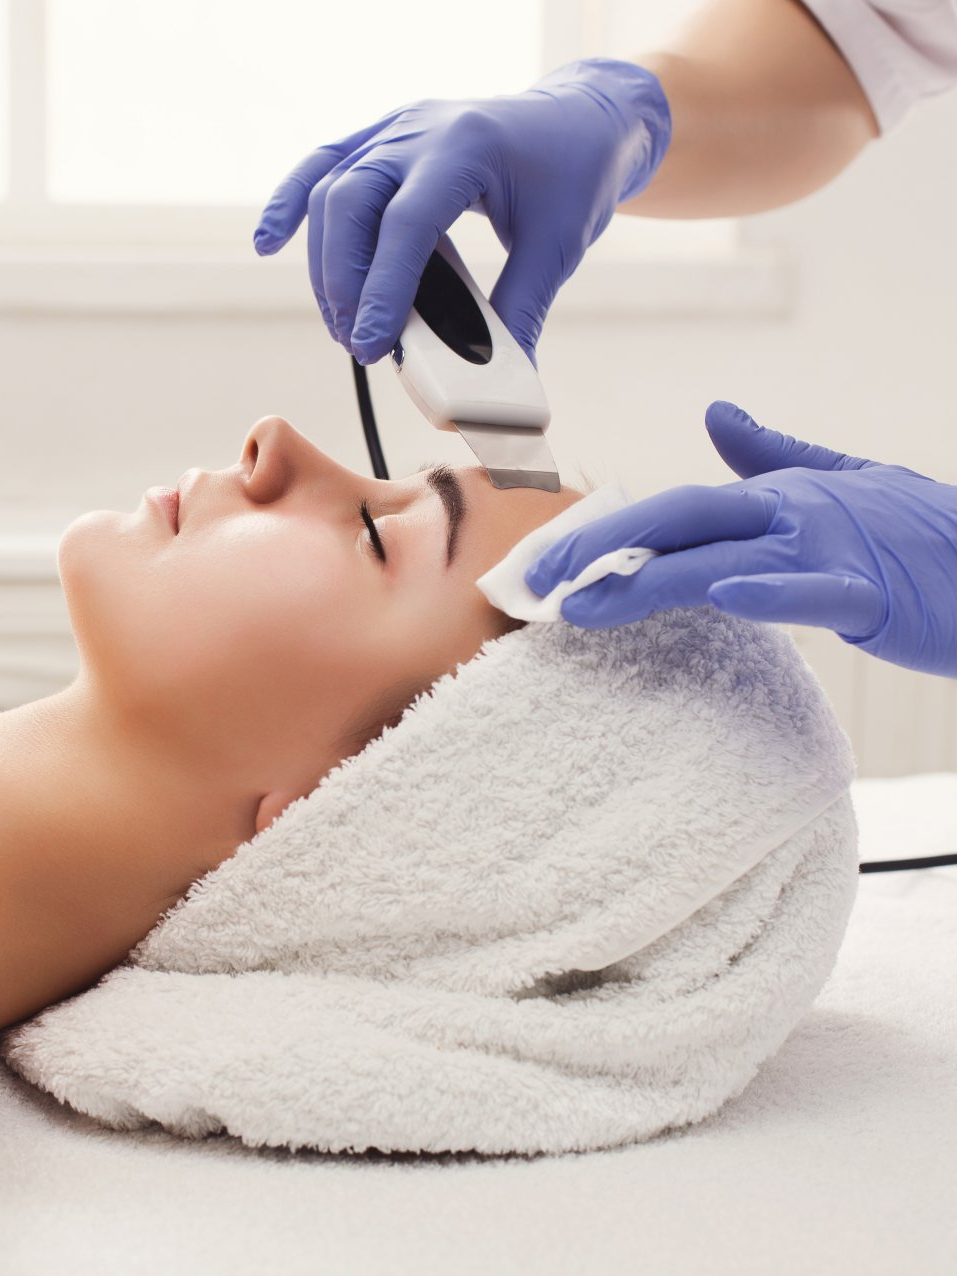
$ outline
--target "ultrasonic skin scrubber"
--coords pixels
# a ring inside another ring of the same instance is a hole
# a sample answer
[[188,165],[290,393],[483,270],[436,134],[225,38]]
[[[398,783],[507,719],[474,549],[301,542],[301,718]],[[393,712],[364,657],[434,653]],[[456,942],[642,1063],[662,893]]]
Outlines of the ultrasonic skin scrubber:
[[407,392],[432,425],[443,431],[459,431],[498,488],[529,487],[559,493],[560,477],[545,437],[551,414],[536,369],[473,280],[450,239],[443,234],[425,268],[408,320],[392,353],[392,362]]

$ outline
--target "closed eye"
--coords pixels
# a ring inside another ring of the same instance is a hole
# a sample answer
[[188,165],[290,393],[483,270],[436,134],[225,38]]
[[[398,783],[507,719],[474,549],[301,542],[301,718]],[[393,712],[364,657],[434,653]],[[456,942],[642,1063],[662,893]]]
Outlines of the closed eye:
[[367,503],[364,499],[359,506],[360,515],[368,530],[375,554],[384,565],[387,561],[386,552],[382,540],[369,511]]

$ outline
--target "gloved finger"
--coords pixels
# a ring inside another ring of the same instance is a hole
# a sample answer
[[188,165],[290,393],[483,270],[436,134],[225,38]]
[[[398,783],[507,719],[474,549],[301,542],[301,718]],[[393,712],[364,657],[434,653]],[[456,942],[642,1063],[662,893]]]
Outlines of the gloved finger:
[[834,575],[827,573],[795,573],[729,577],[714,584],[707,592],[707,600],[723,611],[753,620],[800,624],[830,628],[851,640],[866,640],[874,636],[886,622],[887,606],[883,591],[871,581],[854,575]]
[[604,628],[645,619],[653,613],[674,608],[702,606],[709,601],[709,590],[716,582],[736,574],[769,572],[780,565],[780,549],[773,536],[754,540],[708,544],[677,552],[662,554],[648,562],[631,576],[609,575],[570,596],[561,604],[561,615],[569,622],[584,628]]
[[340,340],[330,305],[327,299],[323,271],[323,246],[325,230],[325,207],[327,198],[334,185],[348,168],[334,168],[310,192],[308,200],[307,249],[307,263],[312,290],[327,328],[334,340]]
[[669,489],[576,529],[551,546],[526,570],[525,583],[535,592],[544,596],[561,580],[574,579],[585,567],[605,553],[621,547],[646,547],[665,554],[713,542],[748,540],[766,534],[778,504],[778,497],[770,491],[733,484],[722,487],[690,485]]
[[310,192],[328,173],[389,123],[395,117],[392,113],[336,142],[318,147],[295,166],[277,187],[264,208],[253,236],[254,246],[259,255],[270,255],[282,248],[295,233],[306,214]]
[[422,274],[439,237],[482,194],[477,180],[465,172],[449,172],[448,161],[438,154],[433,162],[425,161],[405,179],[400,189],[387,205],[381,219],[375,253],[361,293],[354,326],[350,335],[352,352],[361,364],[373,363],[392,349],[411,310]]
[[371,152],[339,176],[326,192],[321,222],[321,276],[323,297],[330,312],[338,340],[348,347],[362,290],[375,253],[381,219],[386,207],[400,186],[401,178],[385,160]]
[[563,257],[561,241],[557,238],[544,244],[540,236],[515,233],[509,254],[490,295],[491,305],[536,367],[535,349],[547,313],[561,284],[578,264]]
[[786,468],[800,467],[823,470],[862,469],[878,463],[872,461],[832,451],[820,445],[810,444],[759,426],[750,415],[732,403],[717,400],[706,409],[705,422],[714,446],[725,462],[740,476],[745,478]]

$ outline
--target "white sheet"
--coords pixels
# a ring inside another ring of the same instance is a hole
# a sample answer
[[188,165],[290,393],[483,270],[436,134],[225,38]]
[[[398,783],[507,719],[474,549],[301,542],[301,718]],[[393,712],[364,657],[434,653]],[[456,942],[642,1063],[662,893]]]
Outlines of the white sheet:
[[[684,1133],[613,1152],[540,1159],[338,1157],[255,1152],[228,1138],[185,1144],[157,1130],[134,1135],[105,1131],[0,1069],[0,1271],[6,1276],[262,1273],[507,1273],[616,1273],[804,1276],[950,1275],[957,1262],[957,1208],[954,1203],[957,1123],[957,867],[922,872],[865,876],[835,973],[811,1013],[745,1093],[711,1120]],[[938,852],[957,848],[957,774],[855,783],[863,859]]]

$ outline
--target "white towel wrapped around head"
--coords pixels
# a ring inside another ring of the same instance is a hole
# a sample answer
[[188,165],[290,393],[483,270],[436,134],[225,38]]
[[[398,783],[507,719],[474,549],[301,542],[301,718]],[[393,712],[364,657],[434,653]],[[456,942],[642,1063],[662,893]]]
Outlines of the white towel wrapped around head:
[[225,1130],[249,1144],[355,1151],[557,1152],[618,1146],[703,1119],[743,1089],[808,1009],[833,966],[857,886],[856,830],[849,791],[851,752],[815,679],[783,631],[727,617],[708,607],[661,614],[639,624],[593,633],[562,624],[533,625],[486,644],[477,658],[440,680],[401,720],[190,890],[119,967],[93,987],[3,1034],[2,1055],[24,1077],[114,1128],[134,1128],[154,1121],[189,1138]]

